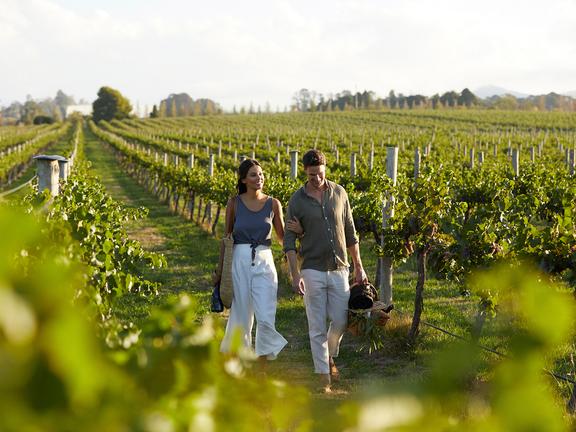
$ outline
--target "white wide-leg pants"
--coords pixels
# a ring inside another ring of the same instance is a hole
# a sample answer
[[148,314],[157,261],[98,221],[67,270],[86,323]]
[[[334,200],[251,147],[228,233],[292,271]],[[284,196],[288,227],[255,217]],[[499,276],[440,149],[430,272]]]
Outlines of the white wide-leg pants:
[[[309,335],[315,373],[324,374],[329,374],[329,357],[338,357],[340,341],[347,326],[347,314],[350,291],[348,279],[349,274],[348,270],[338,270],[325,272],[309,269],[302,269],[301,276],[304,280],[306,290],[304,295],[309,331]],[[326,326],[329,319],[329,327]]]
[[249,244],[236,244],[233,251],[232,270],[234,293],[229,319],[227,323],[225,334],[220,347],[221,352],[229,352],[235,332],[240,332],[244,346],[252,348],[252,329],[255,315],[256,319],[255,352],[259,356],[265,356],[270,360],[274,359],[287,343],[286,339],[275,329],[275,318],[277,303],[277,296],[278,280],[271,249],[263,245],[256,248],[254,262],[252,262],[252,251]]

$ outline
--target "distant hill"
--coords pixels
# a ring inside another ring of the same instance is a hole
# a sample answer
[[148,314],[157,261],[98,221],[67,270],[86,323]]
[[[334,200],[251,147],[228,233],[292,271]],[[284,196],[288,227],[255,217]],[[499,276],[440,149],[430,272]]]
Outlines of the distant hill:
[[492,85],[489,85],[480,87],[473,91],[475,95],[483,99],[488,98],[492,96],[502,96],[508,94],[513,96],[517,98],[526,98],[531,95],[524,93],[522,93],[504,88]]

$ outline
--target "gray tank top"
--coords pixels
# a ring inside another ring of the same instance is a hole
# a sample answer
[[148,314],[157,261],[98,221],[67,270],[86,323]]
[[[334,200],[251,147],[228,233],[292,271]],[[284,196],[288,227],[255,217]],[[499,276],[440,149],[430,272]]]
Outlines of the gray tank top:
[[272,204],[273,200],[269,197],[261,210],[256,212],[252,211],[246,207],[238,195],[236,201],[235,219],[233,231],[234,244],[250,244],[254,248],[259,245],[270,246],[271,242],[272,223],[274,216]]

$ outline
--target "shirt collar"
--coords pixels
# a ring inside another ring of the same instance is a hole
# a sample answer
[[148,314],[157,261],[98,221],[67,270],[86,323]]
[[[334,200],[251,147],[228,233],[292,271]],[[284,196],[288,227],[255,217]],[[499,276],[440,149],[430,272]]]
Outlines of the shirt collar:
[[[333,189],[333,182],[330,181],[326,179],[326,183],[327,187],[325,191],[329,191]],[[299,189],[303,192],[302,193],[306,194],[305,190],[306,186],[308,183],[308,181],[304,182],[306,183]]]

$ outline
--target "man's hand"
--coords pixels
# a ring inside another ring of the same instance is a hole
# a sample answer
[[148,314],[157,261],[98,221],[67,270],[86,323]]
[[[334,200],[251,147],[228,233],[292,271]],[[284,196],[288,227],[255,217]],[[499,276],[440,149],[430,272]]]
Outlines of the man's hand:
[[360,264],[355,266],[354,267],[354,278],[355,282],[360,284],[369,282],[367,275],[364,270],[362,265]]
[[306,290],[304,281],[299,272],[295,274],[292,274],[292,288],[295,293],[301,296],[303,296]]

